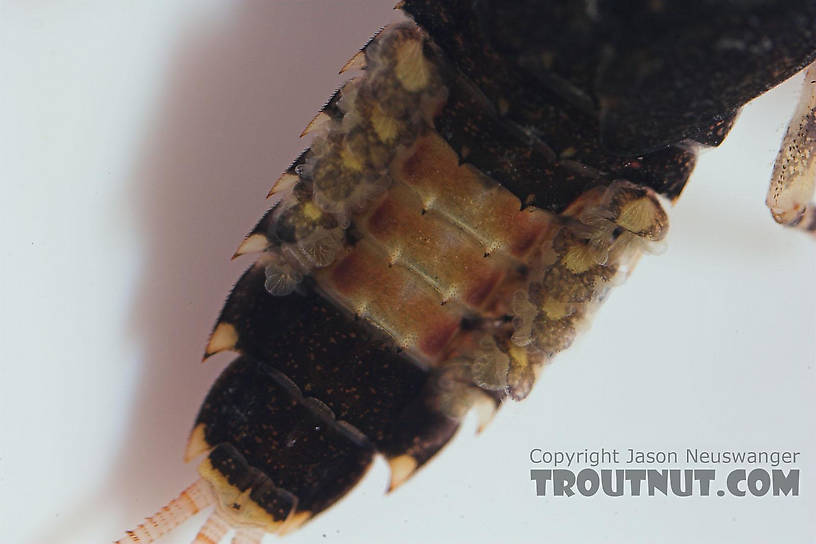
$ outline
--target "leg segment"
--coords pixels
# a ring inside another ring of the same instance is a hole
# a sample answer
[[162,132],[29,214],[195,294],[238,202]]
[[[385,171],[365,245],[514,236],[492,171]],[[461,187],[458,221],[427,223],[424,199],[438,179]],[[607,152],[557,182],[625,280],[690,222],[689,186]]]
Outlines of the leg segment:
[[816,62],[806,70],[803,90],[796,110],[788,128],[774,166],[771,183],[766,202],[775,220],[783,225],[816,234],[816,205],[813,201],[814,190],[816,186]]

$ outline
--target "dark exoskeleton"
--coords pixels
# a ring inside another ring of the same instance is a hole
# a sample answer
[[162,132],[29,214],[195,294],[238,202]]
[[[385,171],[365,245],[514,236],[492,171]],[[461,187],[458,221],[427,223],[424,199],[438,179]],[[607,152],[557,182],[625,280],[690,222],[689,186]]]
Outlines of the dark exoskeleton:
[[[258,542],[265,532],[289,532],[334,503],[361,479],[376,454],[387,458],[395,488],[450,441],[465,414],[475,409],[483,425],[504,401],[526,397],[541,367],[568,346],[616,282],[625,277],[641,255],[662,243],[668,228],[668,210],[689,179],[699,147],[721,144],[741,106],[816,60],[816,0],[699,0],[587,1],[406,0],[398,6],[410,20],[382,29],[346,67],[358,73],[336,93],[307,128],[314,141],[273,186],[274,204],[235,254],[257,253],[257,259],[231,292],[207,346],[206,356],[229,349],[240,354],[219,377],[202,406],[188,445],[187,459],[207,453],[199,469],[202,479],[121,542],[150,542],[211,502],[217,505],[196,542],[216,542],[231,526],[238,529],[234,542]],[[807,231],[816,230],[811,200],[816,169],[815,71],[810,68],[800,104],[778,158],[768,202],[776,221]]]

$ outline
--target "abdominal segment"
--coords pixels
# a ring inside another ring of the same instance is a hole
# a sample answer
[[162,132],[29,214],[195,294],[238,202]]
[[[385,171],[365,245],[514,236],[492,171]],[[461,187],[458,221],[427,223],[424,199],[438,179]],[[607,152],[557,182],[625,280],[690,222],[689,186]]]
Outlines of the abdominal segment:
[[[366,70],[348,82],[306,129],[314,134],[312,145],[273,186],[277,201],[239,248],[238,254],[261,253],[230,294],[209,342],[206,356],[228,349],[242,354],[220,377],[201,409],[188,449],[188,458],[209,452],[199,471],[215,492],[221,513],[233,523],[279,533],[291,530],[336,501],[364,475],[374,454],[386,456],[392,470],[391,489],[400,484],[450,440],[467,412],[475,409],[484,425],[503,400],[527,397],[541,368],[570,344],[614,285],[629,272],[642,253],[659,245],[668,232],[667,202],[653,187],[682,187],[694,158],[681,149],[665,149],[657,160],[674,160],[679,167],[660,180],[651,178],[651,158],[637,164],[603,156],[595,166],[587,161],[585,140],[569,142],[582,134],[554,133],[547,144],[508,121],[414,24],[406,23],[384,29],[351,64]],[[564,113],[561,125],[591,121],[573,113]]]

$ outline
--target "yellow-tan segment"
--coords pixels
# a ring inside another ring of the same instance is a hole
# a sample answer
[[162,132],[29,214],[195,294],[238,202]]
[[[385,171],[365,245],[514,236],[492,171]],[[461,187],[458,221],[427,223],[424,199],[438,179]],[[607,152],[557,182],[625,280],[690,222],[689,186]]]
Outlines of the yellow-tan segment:
[[240,245],[232,257],[234,259],[240,256],[250,253],[257,253],[266,250],[269,246],[269,241],[265,235],[259,233],[248,235]]
[[517,271],[531,264],[537,248],[558,229],[555,216],[536,208],[521,209],[521,202],[515,195],[469,166],[462,166],[452,148],[433,131],[427,131],[412,148],[393,161],[391,185],[387,193],[366,209],[353,216],[355,231],[362,238],[332,265],[315,273],[318,285],[328,297],[384,331],[417,360],[425,364],[436,364],[456,353],[465,353],[471,349],[470,333],[459,335],[461,319],[470,314],[482,319],[499,317],[508,311],[505,298],[524,285],[523,275]]
[[485,253],[491,253],[501,249],[518,258],[523,258],[536,246],[536,242],[552,221],[552,215],[537,208],[521,209],[521,202],[515,195],[467,164],[460,165],[455,151],[435,132],[430,132],[418,139],[412,150],[395,160],[392,166],[392,175],[396,181],[406,183],[418,193],[425,208],[435,210],[472,235],[481,243]]
[[205,433],[205,427],[204,423],[199,423],[193,430],[190,435],[185,452],[184,461],[188,462],[202,454],[212,449],[212,447],[206,442]]
[[387,460],[390,468],[391,476],[388,492],[390,492],[394,490],[407,480],[414,472],[417,468],[418,464],[416,459],[410,455],[404,454]]
[[359,316],[365,318],[391,336],[398,345],[412,353],[425,363],[439,360],[445,347],[457,331],[461,317],[460,313],[451,307],[442,305],[442,299],[417,275],[404,268],[391,265],[387,255],[377,250],[370,242],[360,241],[346,256],[328,268],[318,271],[315,275],[319,285],[333,298]]
[[220,322],[216,327],[212,334],[205,350],[204,359],[222,351],[232,350],[238,342],[238,333],[233,325],[225,322]]
[[403,184],[394,184],[387,197],[360,222],[360,228],[381,244],[393,263],[407,267],[421,276],[442,296],[443,301],[457,300],[474,309],[479,309],[504,276],[504,270],[511,264],[500,258],[486,259],[477,240],[436,212],[422,213],[422,204],[417,195]]
[[366,57],[364,50],[360,50],[353,56],[343,65],[339,71],[339,75],[347,71],[357,69],[365,69],[367,65]]

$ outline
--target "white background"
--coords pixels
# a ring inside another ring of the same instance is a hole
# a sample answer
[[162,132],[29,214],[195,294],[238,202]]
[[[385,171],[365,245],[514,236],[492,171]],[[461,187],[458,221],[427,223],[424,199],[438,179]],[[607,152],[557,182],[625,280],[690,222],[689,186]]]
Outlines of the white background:
[[[15,544],[111,542],[194,480],[195,468],[180,461],[187,435],[204,394],[230,356],[199,363],[205,340],[228,289],[249,261],[229,262],[229,256],[266,207],[264,196],[271,183],[305,145],[296,136],[340,81],[335,72],[379,26],[395,19],[393,0],[329,2],[190,0],[135,2],[0,1],[0,313],[0,542]],[[816,403],[816,241],[774,225],[763,203],[772,161],[798,89],[794,81],[748,106],[723,148],[705,153],[674,214],[668,252],[644,259],[627,284],[615,291],[587,336],[546,371],[529,400],[506,408],[480,438],[472,436],[472,423],[436,460],[392,496],[382,497],[388,474],[381,460],[351,496],[289,538],[288,542],[521,542],[812,543],[816,538],[816,447],[812,430]],[[528,450],[602,448],[788,449],[802,452],[801,496],[797,498],[536,498],[529,474]],[[164,542],[188,543],[203,518],[199,516]]]

